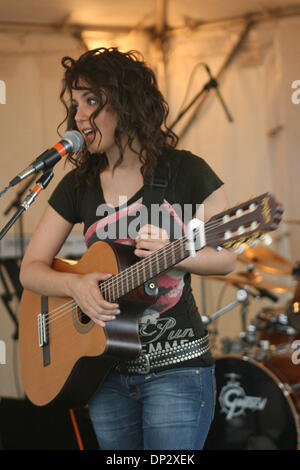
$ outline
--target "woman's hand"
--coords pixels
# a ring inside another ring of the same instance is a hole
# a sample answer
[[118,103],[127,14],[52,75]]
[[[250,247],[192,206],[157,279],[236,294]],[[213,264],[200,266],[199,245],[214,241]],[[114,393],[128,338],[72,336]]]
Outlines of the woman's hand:
[[114,320],[120,312],[118,304],[106,301],[101,294],[99,287],[99,281],[103,281],[109,279],[113,274],[94,272],[83,275],[74,275],[70,289],[72,298],[74,299],[84,314],[90,317],[94,322],[102,327],[105,327],[105,322]]
[[147,224],[140,229],[138,237],[135,239],[136,243],[135,255],[142,258],[148,256],[157,250],[165,246],[170,243],[166,230],[157,227],[153,225]]

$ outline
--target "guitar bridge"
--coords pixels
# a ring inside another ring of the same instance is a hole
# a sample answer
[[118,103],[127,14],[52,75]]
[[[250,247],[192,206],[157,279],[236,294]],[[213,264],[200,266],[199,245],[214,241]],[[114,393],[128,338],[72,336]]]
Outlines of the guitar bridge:
[[47,367],[50,363],[50,349],[49,338],[48,315],[48,297],[42,295],[41,304],[41,312],[38,316],[38,337],[39,345],[43,351],[43,365]]
[[39,346],[41,347],[45,346],[48,342],[46,327],[46,322],[45,322],[47,318],[44,313],[40,313],[38,316],[38,334]]

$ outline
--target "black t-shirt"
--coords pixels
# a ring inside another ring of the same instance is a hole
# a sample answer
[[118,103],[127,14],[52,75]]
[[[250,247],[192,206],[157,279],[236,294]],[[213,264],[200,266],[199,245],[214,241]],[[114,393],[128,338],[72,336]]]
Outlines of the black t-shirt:
[[[133,246],[137,225],[135,221],[142,205],[144,190],[144,186],[128,201],[120,199],[120,206],[115,208],[106,205],[99,177],[96,185],[90,186],[84,183],[76,184],[75,169],[65,175],[52,194],[48,203],[63,217],[72,224],[83,223],[85,242],[87,247],[100,240],[108,240]],[[156,351],[165,350],[199,339],[205,335],[204,327],[192,293],[190,274],[174,268],[156,277],[159,293],[157,301],[143,312],[140,320],[139,331],[144,353],[151,353]],[[167,230],[170,240],[181,237],[185,232],[186,224],[194,215],[198,207],[209,195],[223,184],[216,174],[204,160],[187,151],[171,149],[165,149],[165,156],[169,166],[169,182],[164,195],[164,200],[160,207],[161,216],[157,220],[159,225]],[[181,363],[180,366],[206,366],[213,364],[213,358],[209,352],[204,355]],[[169,222],[164,225],[165,219]]]

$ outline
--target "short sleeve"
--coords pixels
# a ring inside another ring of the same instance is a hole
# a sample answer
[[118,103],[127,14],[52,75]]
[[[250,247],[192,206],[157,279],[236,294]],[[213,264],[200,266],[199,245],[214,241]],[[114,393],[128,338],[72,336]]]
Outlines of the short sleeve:
[[182,160],[182,164],[181,174],[184,175],[186,186],[190,191],[190,199],[193,204],[201,204],[207,197],[224,184],[222,180],[217,175],[215,172],[204,159],[187,151],[185,156]]
[[82,222],[79,213],[79,199],[80,201],[79,192],[79,187],[76,187],[75,182],[75,169],[66,174],[58,184],[51,195],[48,201],[49,205],[65,219],[69,222],[73,224]]

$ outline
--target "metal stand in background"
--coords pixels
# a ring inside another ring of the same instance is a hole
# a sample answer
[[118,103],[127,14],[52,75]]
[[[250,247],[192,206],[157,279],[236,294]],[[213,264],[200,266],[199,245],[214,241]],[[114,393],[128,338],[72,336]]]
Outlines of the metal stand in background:
[[41,191],[41,190],[45,189],[53,177],[53,172],[52,168],[42,173],[44,174],[40,177],[37,181],[35,186],[29,193],[25,199],[20,205],[16,212],[10,220],[0,232],[0,241],[2,239],[14,224],[21,216],[24,211],[29,209],[32,203],[36,198]]
[[[239,353],[245,352],[250,346],[250,348],[256,344],[256,326],[251,324],[247,327],[247,316],[249,304],[249,294],[255,301],[265,297],[275,302],[278,300],[274,295],[263,289],[256,288],[257,292],[250,290],[248,286],[243,287],[237,284],[231,284],[238,289],[236,296],[236,300],[209,316],[202,316],[202,319],[205,326],[209,325],[225,313],[232,309],[240,303],[241,332],[240,330],[238,341],[227,338],[223,338],[223,353],[234,352]],[[211,332],[215,336],[219,335],[216,328]],[[235,351],[231,350],[234,345]]]
[[17,318],[11,307],[10,303],[11,303],[15,294],[16,293],[11,293],[8,285],[5,278],[4,274],[2,270],[4,264],[1,260],[0,262],[0,278],[4,291],[3,295],[2,293],[1,295],[1,299],[10,317],[14,323],[15,327],[15,330],[12,336],[14,340],[18,339],[18,323]]
[[[209,75],[210,79],[194,97],[190,102],[178,115],[173,122],[168,127],[172,130],[176,125],[191,108],[195,103],[196,105],[188,122],[178,135],[179,139],[184,135],[203,105],[208,97],[211,90],[215,89],[217,96],[220,101],[227,118],[229,122],[233,122],[233,119],[230,113],[218,88],[218,84],[217,80],[221,78],[221,77],[229,66],[240,49],[241,46],[255,23],[252,21],[248,21],[240,35],[236,43],[218,72],[216,78],[211,75],[209,67],[203,63]],[[205,281],[202,277],[201,281],[202,301],[202,313],[205,318],[206,315],[206,306],[205,285]]]
[[[18,208],[20,207],[22,200],[23,195],[24,195],[27,190],[31,185],[37,176],[35,174],[34,177],[28,180],[24,186],[16,193],[16,196],[9,205],[4,212],[4,216],[7,216],[13,209]],[[23,257],[25,250],[24,237],[23,220],[23,216],[19,217],[19,229],[20,251],[20,258],[24,258]]]
[[[216,75],[216,80],[220,80],[223,75],[228,68],[239,51],[242,45],[246,39],[250,31],[253,27],[256,21],[250,20],[246,22],[245,26],[232,49],[226,58],[224,62]],[[212,88],[218,89],[212,85],[207,89],[205,89],[206,93],[203,95],[204,90],[197,94],[196,96],[188,106],[183,113],[180,114],[180,119],[185,112],[190,108],[192,104],[197,103],[192,112],[192,113],[184,127],[180,132],[178,136],[181,138],[184,136],[207,99],[209,96]],[[178,122],[179,118],[177,118],[171,126],[171,130],[177,122]],[[224,101],[221,103],[224,108]],[[227,116],[228,118],[228,114],[225,110]],[[217,92],[217,94],[220,99],[220,97]],[[201,97],[201,100],[198,99]]]
[[[170,126],[169,126],[171,130],[181,119],[193,105],[194,103],[198,101],[201,96],[205,93],[206,93],[213,88],[215,88],[219,97],[222,97],[221,96],[218,91],[218,85],[216,79],[214,79],[210,74],[210,79],[203,87],[195,96],[192,100],[179,114],[175,120]],[[221,98],[221,102],[227,117],[230,122],[233,122],[231,115],[228,110],[223,99]],[[204,64],[207,69],[208,67]]]
[[[44,172],[41,177],[37,180],[35,187],[31,190],[29,192],[23,203],[20,203],[20,198],[28,187],[32,182],[32,178],[29,182],[22,190],[18,192],[16,197],[5,211],[5,215],[11,211],[13,207],[18,207],[16,212],[10,220],[0,232],[0,241],[4,237],[9,230],[18,219],[20,224],[21,257],[23,257],[24,251],[24,237],[22,219],[23,212],[28,209],[42,189],[45,189],[53,176],[53,170],[51,169]],[[15,325],[15,331],[13,335],[14,340],[18,338],[18,323],[17,318],[12,309],[10,304],[15,294],[20,300],[22,293],[22,287],[19,281],[19,268],[16,260],[0,260],[0,278],[4,291],[5,292],[1,295],[1,299],[5,306],[8,313]],[[4,266],[16,291],[15,293],[11,293],[3,271]]]
[[[19,301],[22,294],[22,287],[19,280],[19,258],[23,257],[25,249],[23,223],[23,218],[20,216],[18,225],[19,229],[20,253],[19,255],[12,259],[0,258],[0,280],[3,288],[3,292],[1,295],[1,299],[8,314],[12,320],[15,326],[15,329],[12,335],[14,340],[18,339],[18,323],[16,314],[15,314],[11,305],[15,296]],[[4,216],[7,216],[14,208],[18,208],[20,206],[22,197],[28,188],[36,177],[36,174],[33,178],[29,179],[23,187],[16,194],[16,196],[8,206],[4,212]],[[7,281],[6,274],[9,278],[14,289],[13,292]]]
[[241,304],[241,309],[240,314],[241,312],[242,333],[246,333],[246,320],[248,305],[249,307],[248,290],[241,288],[237,291],[236,300],[209,316],[202,316],[202,320],[204,325],[208,325],[225,313],[233,308],[239,304]]

